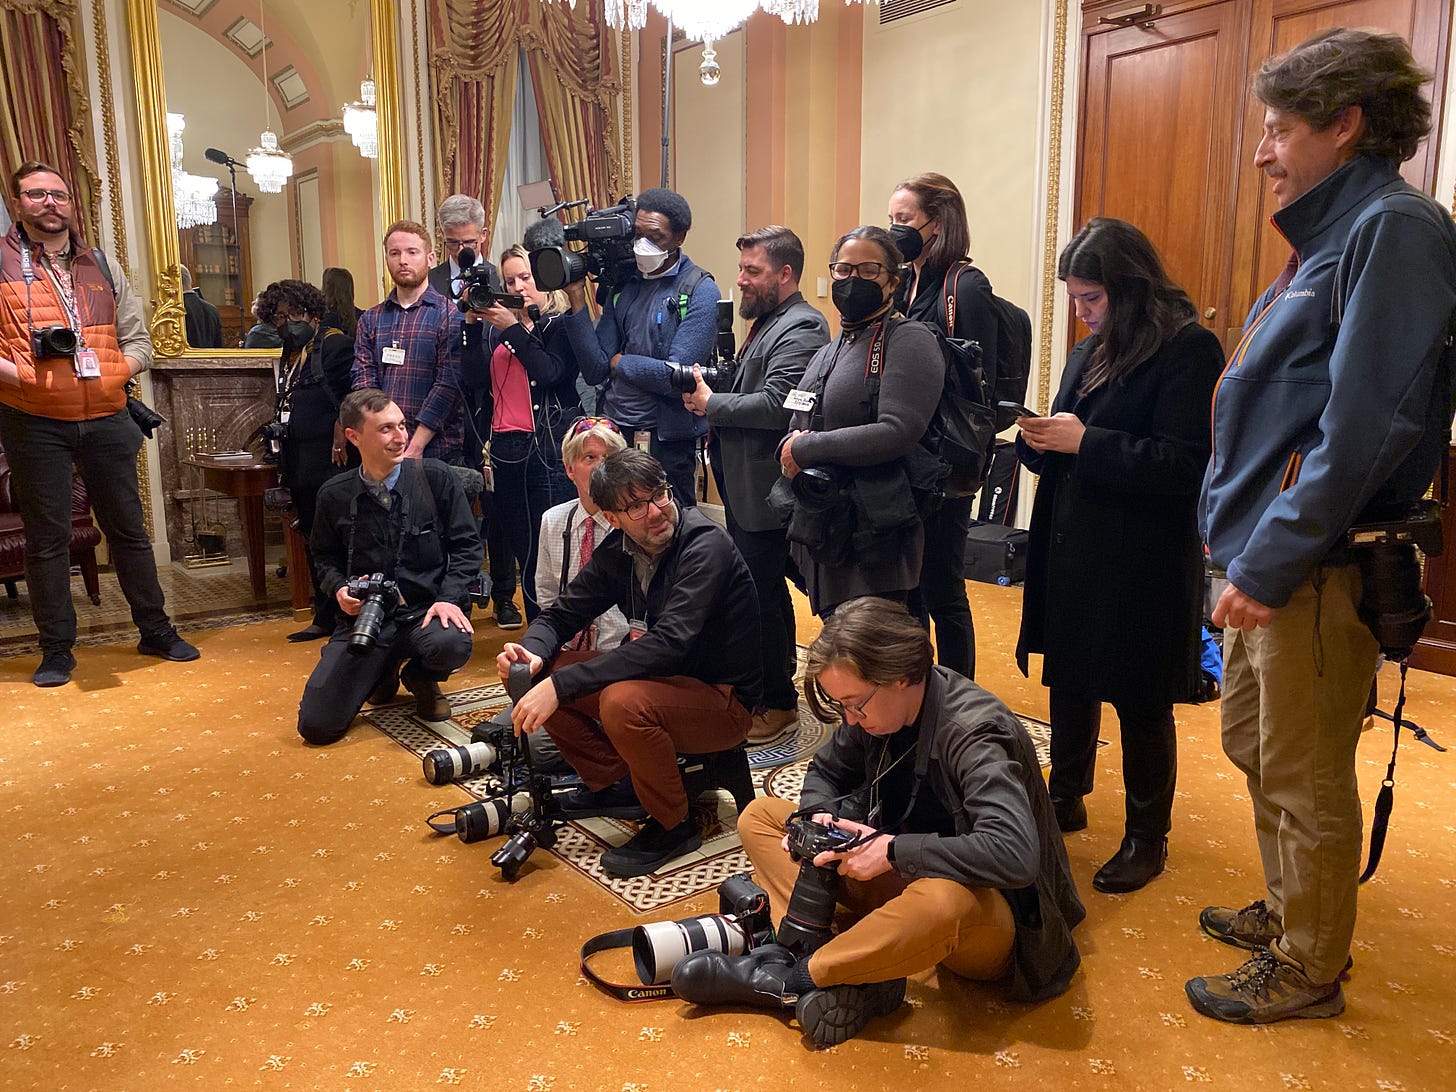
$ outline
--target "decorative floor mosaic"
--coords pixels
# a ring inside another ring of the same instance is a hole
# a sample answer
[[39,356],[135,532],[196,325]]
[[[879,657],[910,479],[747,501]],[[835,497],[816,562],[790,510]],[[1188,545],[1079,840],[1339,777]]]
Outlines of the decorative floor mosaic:
[[[731,796],[720,790],[714,801],[705,795],[697,804],[703,843],[700,849],[675,860],[652,875],[627,879],[612,878],[601,871],[601,852],[630,838],[638,829],[632,822],[603,818],[569,821],[562,826],[552,854],[614,895],[635,912],[648,913],[712,890],[728,876],[751,869],[736,832],[736,814]],[[501,684],[473,688],[450,695],[454,715],[449,722],[427,722],[415,717],[411,701],[366,710],[363,718],[419,758],[436,747],[469,743],[472,730],[507,707],[509,701]],[[797,799],[809,760],[833,728],[817,721],[801,703],[797,731],[766,747],[750,747],[749,758],[756,790],[763,795]],[[454,783],[470,799],[481,800],[500,792],[501,781],[492,774]],[[1049,765],[1049,725],[1022,715],[1043,766]]]

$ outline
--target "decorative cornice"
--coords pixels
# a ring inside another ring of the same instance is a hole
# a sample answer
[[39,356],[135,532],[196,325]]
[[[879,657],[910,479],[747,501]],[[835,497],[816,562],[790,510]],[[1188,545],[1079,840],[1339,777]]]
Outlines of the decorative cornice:
[[329,118],[312,122],[291,132],[279,140],[280,147],[291,154],[295,154],[321,143],[329,143],[350,140],[341,120],[337,118]]
[[1051,368],[1055,307],[1057,251],[1061,197],[1063,130],[1067,56],[1068,0],[1057,0],[1054,18],[1047,168],[1042,290],[1037,369],[1037,410],[1043,414],[1047,412],[1051,399]]

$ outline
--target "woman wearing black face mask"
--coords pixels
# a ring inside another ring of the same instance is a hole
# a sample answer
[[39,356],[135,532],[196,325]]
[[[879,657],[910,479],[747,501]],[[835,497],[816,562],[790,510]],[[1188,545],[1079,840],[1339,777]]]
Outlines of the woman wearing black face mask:
[[[890,230],[911,268],[901,292],[901,305],[908,317],[938,326],[946,336],[974,340],[981,345],[988,379],[992,378],[996,349],[997,328],[989,280],[968,259],[969,233],[964,202],[954,183],[943,175],[928,172],[900,182],[889,199]],[[966,540],[974,499],[974,483],[964,483],[958,494],[948,486],[946,498],[926,520],[925,552],[918,591],[911,598],[911,608],[928,627],[933,619],[938,663],[973,679],[975,668],[974,628],[964,580]],[[954,329],[948,319],[947,294],[955,297]]]
[[[259,319],[278,328],[283,342],[279,365],[279,415],[287,423],[279,462],[280,482],[290,490],[297,515],[297,529],[307,543],[312,528],[317,492],[324,482],[345,467],[358,464],[358,450],[346,444],[338,420],[338,405],[348,393],[354,352],[353,338],[336,328],[321,324],[328,307],[320,290],[299,280],[283,280],[269,285],[259,297]],[[325,638],[333,632],[336,607],[332,599],[319,591],[310,555],[310,575],[314,582],[314,617],[309,626],[288,636],[290,642]]]
[[[831,256],[832,297],[841,317],[841,332],[814,356],[787,404],[793,411],[791,431],[779,448],[782,472],[791,482],[800,473],[835,480],[843,493],[877,490],[873,513],[859,507],[847,556],[826,561],[828,553],[795,541],[791,547],[815,613],[824,616],[849,598],[872,595],[903,601],[919,579],[923,534],[904,469],[906,457],[915,453],[939,401],[944,375],[944,360],[932,334],[919,323],[902,321],[895,313],[895,291],[899,284],[902,256],[884,228],[862,225],[839,239]],[[911,518],[891,536],[871,536],[867,516],[908,509]],[[877,399],[871,396],[876,375],[879,383]]]

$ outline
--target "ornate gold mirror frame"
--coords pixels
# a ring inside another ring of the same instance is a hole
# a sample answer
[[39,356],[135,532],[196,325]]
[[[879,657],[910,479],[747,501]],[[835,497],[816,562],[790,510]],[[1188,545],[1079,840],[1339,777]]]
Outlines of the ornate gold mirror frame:
[[[259,356],[257,350],[194,350],[185,343],[185,309],[181,297],[180,256],[173,195],[162,62],[156,0],[126,0],[136,97],[147,239],[153,274],[150,333],[158,356]],[[402,135],[398,97],[397,10],[396,0],[370,0],[379,127],[380,229],[404,216]]]

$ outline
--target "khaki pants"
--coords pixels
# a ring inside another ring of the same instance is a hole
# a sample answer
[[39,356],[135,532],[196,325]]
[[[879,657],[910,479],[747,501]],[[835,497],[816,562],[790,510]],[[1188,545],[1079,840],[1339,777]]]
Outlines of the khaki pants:
[[[955,881],[933,878],[908,881],[893,871],[866,882],[845,880],[838,900],[860,919],[815,952],[809,962],[811,978],[819,986],[887,981],[914,974],[941,964],[965,978],[990,981],[1003,977],[1010,968],[1015,927],[1009,904],[997,889],[972,889]],[[800,868],[781,847],[785,821],[797,805],[779,798],[758,798],[739,817],[739,833],[760,885],[769,893],[775,924],[787,906]]]
[[1275,613],[1271,626],[1250,631],[1227,630],[1221,715],[1224,752],[1247,777],[1270,909],[1283,915],[1285,934],[1279,946],[1317,983],[1333,982],[1343,970],[1353,936],[1362,842],[1362,817],[1354,759],[1378,658],[1377,643],[1355,613],[1363,585],[1356,565],[1324,567]]

